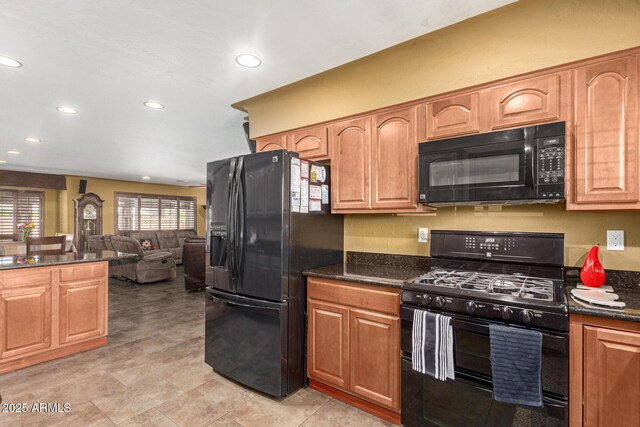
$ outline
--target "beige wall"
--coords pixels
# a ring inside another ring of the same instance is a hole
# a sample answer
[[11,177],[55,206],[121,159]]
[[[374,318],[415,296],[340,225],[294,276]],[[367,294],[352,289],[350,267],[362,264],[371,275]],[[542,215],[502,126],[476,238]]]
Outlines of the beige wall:
[[81,196],[78,192],[80,179],[87,179],[87,192],[95,193],[104,200],[103,211],[103,234],[113,234],[115,230],[114,222],[115,218],[114,200],[116,192],[125,192],[170,195],[196,197],[197,228],[198,234],[205,235],[205,209],[201,207],[206,204],[206,189],[202,187],[188,187],[114,180],[94,178],[86,178],[74,176],[66,176],[67,190],[60,193],[66,193],[59,203],[64,206],[61,210],[60,225],[60,232],[74,233],[74,200]]
[[[640,45],[640,0],[522,0],[513,4],[418,38],[309,78],[234,105],[249,112],[253,136],[260,136],[342,117],[548,67]],[[626,251],[601,253],[605,268],[640,270],[640,212],[566,212],[563,205],[549,206],[534,205],[498,208],[445,208],[432,215],[347,215],[345,223],[345,250],[428,255],[428,244],[417,244],[417,230],[418,226],[433,229],[562,232],[566,235],[566,264],[580,266],[589,247],[598,243],[606,245],[606,229],[624,229]]]
[[[429,244],[417,243],[417,227],[426,227],[430,229],[556,232],[565,234],[565,264],[571,266],[581,266],[590,247],[596,244],[601,244],[601,260],[605,268],[617,269],[640,270],[640,211],[618,211],[606,213],[596,212],[566,212],[563,204],[551,205],[460,207],[439,208],[436,213],[405,215],[378,214],[372,215],[346,215],[345,220],[345,250],[416,255],[429,255]],[[606,229],[625,230],[625,251],[606,251]]]
[[252,136],[256,137],[367,111],[548,67],[640,45],[640,0],[521,0],[515,3],[393,47],[306,79],[238,103],[233,106],[249,112]]

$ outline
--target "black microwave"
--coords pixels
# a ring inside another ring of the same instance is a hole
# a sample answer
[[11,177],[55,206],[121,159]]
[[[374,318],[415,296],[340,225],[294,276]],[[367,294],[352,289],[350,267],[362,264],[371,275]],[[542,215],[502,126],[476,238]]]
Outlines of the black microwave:
[[565,159],[565,122],[553,123],[434,141],[419,143],[419,202],[434,206],[465,204],[505,204],[555,202],[564,199]]

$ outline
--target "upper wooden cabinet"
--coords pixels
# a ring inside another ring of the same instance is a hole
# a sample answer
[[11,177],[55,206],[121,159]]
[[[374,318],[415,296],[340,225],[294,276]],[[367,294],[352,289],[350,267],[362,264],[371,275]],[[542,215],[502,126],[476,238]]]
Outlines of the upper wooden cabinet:
[[534,123],[556,121],[560,119],[561,105],[561,74],[550,74],[515,82],[496,87],[490,89],[490,129],[494,130],[503,128],[524,126]]
[[640,96],[638,86],[639,72],[638,55],[586,66],[575,70],[575,148],[573,160],[575,166],[574,175],[574,199],[572,204],[568,204],[569,209],[640,209],[639,180],[639,118],[638,107]]
[[331,126],[330,139],[332,156],[331,162],[332,210],[367,209],[371,208],[371,118],[364,118],[337,123]]
[[640,397],[640,323],[631,322],[579,315],[570,315],[570,355],[571,359],[570,390],[570,423],[571,427],[622,426],[640,426],[640,408],[638,404]]
[[371,162],[372,166],[372,208],[377,209],[415,209],[417,205],[417,125],[416,107],[409,107],[373,116],[373,125],[372,156]]
[[480,117],[480,92],[472,92],[426,103],[426,139],[430,140],[446,138],[481,132]]
[[287,142],[285,137],[281,135],[274,136],[269,136],[256,139],[256,150],[257,152],[277,150],[283,149],[287,149]]
[[288,150],[297,152],[301,158],[311,160],[325,160],[329,158],[328,130],[327,126],[319,126],[296,131],[286,136]]

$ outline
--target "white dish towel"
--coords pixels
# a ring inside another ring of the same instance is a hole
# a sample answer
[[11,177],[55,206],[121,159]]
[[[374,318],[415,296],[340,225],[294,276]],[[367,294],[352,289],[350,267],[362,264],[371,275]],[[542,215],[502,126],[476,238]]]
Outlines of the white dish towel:
[[416,309],[414,312],[412,338],[412,366],[413,370],[429,375],[441,381],[446,381],[447,378],[454,379],[453,333],[453,328],[451,325],[451,317],[422,310]]

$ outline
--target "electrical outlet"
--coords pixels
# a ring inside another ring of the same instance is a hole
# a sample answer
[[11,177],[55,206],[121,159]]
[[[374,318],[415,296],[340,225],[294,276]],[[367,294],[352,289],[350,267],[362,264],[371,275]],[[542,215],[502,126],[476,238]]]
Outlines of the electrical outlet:
[[428,241],[428,228],[418,228],[418,242],[421,243],[427,243]]
[[624,230],[607,230],[607,250],[612,251],[624,251]]

